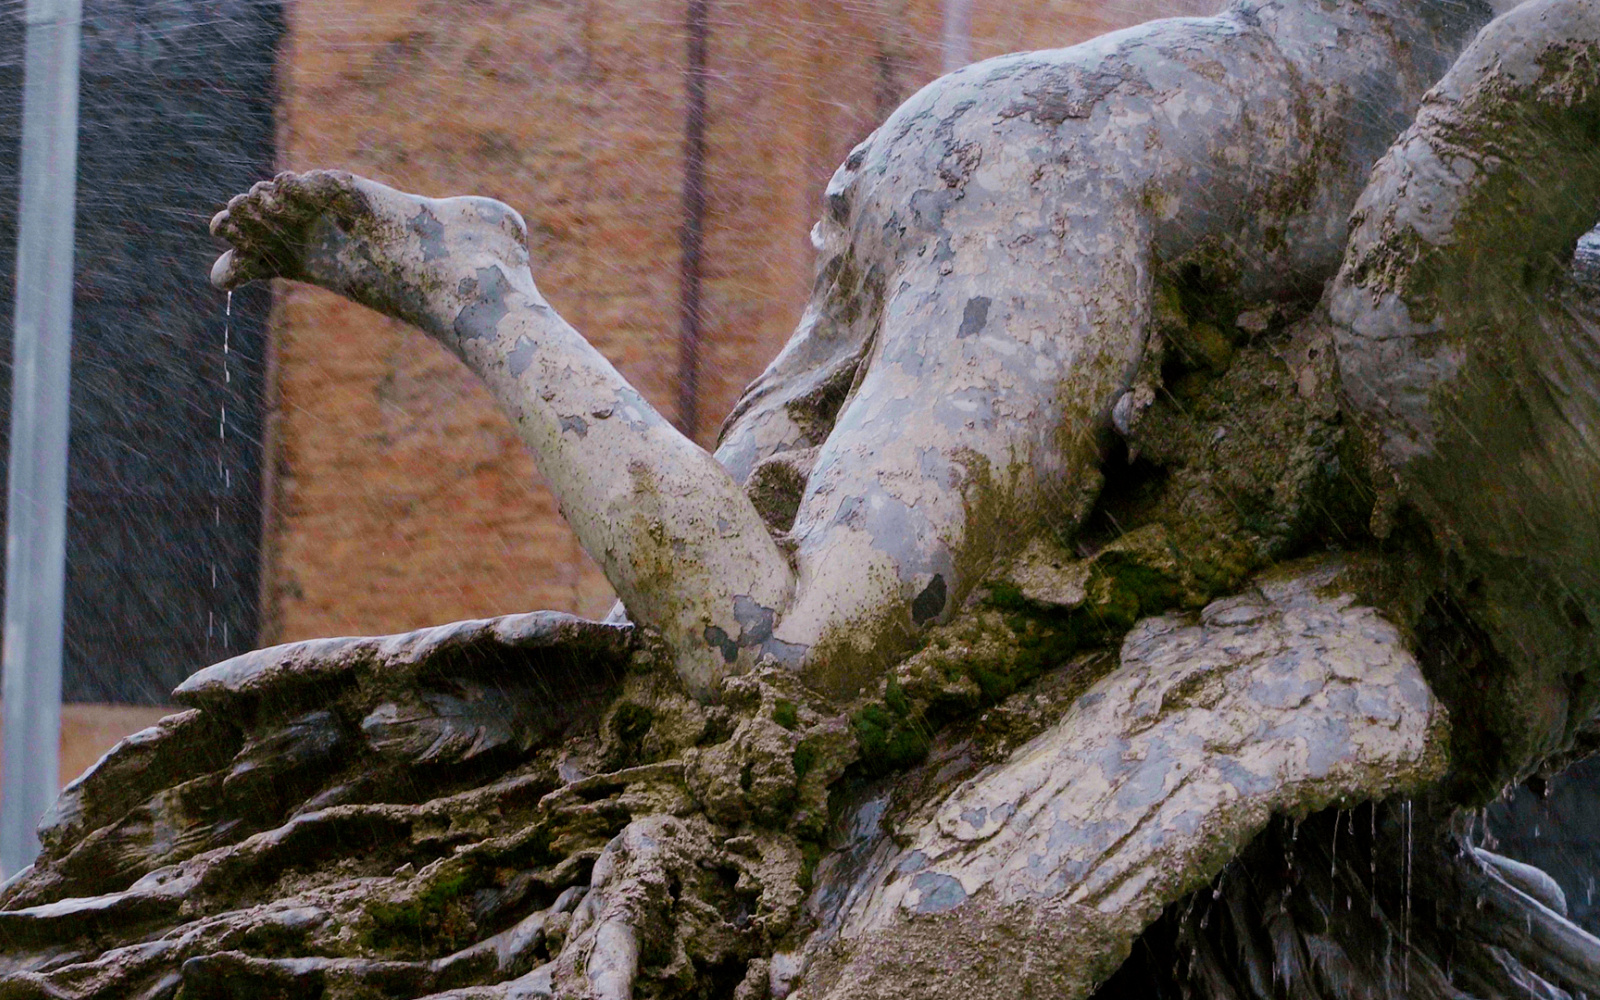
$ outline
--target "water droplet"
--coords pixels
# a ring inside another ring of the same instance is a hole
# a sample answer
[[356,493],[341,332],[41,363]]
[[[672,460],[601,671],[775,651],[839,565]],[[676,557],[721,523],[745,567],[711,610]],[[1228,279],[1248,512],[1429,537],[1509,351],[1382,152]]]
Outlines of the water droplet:
[[1330,879],[1337,880],[1337,858],[1338,836],[1339,823],[1343,814],[1343,810],[1338,810],[1336,813],[1332,837],[1330,869]]

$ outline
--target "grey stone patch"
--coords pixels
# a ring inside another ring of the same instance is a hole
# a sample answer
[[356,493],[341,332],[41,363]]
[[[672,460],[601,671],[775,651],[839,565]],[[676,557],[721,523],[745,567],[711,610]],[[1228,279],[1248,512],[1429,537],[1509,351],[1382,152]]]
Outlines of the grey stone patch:
[[948,394],[939,398],[934,415],[941,425],[951,429],[963,428],[970,424],[992,429],[996,424],[995,402],[993,394],[980,387],[972,387]]
[[1248,769],[1234,757],[1219,755],[1209,762],[1220,778],[1243,796],[1253,797],[1263,795],[1273,790],[1277,783],[1275,776],[1259,774]]
[[419,239],[425,263],[450,257],[450,251],[444,240],[444,227],[425,204],[419,208],[417,214],[407,221],[407,230]]
[[581,416],[573,415],[561,415],[559,419],[561,432],[573,431],[580,438],[586,437],[588,424]]
[[1253,700],[1265,707],[1277,710],[1290,709],[1301,704],[1324,688],[1324,684],[1320,678],[1299,676],[1294,672],[1299,659],[1292,653],[1285,653],[1276,658],[1268,667],[1269,675],[1254,682],[1251,686],[1250,693]]
[[991,299],[987,297],[977,296],[968,299],[964,309],[962,320],[956,336],[963,339],[977,335],[986,327],[991,303]]
[[507,359],[509,370],[514,377],[521,377],[527,370],[532,363],[535,347],[532,341],[526,337],[519,337]]
[[621,418],[631,430],[641,433],[648,431],[652,425],[652,417],[660,420],[653,408],[639,393],[630,386],[625,386],[619,389],[611,410],[612,414]]
[[514,290],[499,267],[486,267],[475,270],[477,285],[471,301],[460,310],[453,324],[453,332],[459,342],[493,337],[499,321],[507,315],[506,294]]
[[1326,777],[1345,757],[1351,740],[1350,725],[1345,718],[1338,716],[1324,716],[1308,726],[1305,735],[1307,743],[1307,771],[1310,776],[1318,779]]
[[302,932],[324,924],[329,918],[329,912],[319,907],[294,907],[271,914],[271,922],[277,926],[292,932]]
[[841,525],[854,526],[865,518],[864,508],[866,503],[865,498],[858,496],[847,496],[841,500],[839,507],[831,523],[835,525]]
[[810,650],[810,645],[802,643],[793,643],[785,642],[774,637],[766,640],[761,644],[760,649],[763,656],[771,656],[779,665],[798,666],[802,664]]
[[741,631],[738,643],[740,647],[758,646],[772,636],[775,619],[775,610],[762,606],[747,595],[736,595],[734,599],[734,617],[741,627]]
[[916,906],[916,911],[925,914],[943,913],[959,906],[966,900],[967,895],[959,880],[947,875],[925,871],[912,879],[912,887],[921,894]]
[[960,192],[946,187],[935,189],[922,189],[913,193],[910,200],[910,207],[918,227],[928,232],[939,232],[945,228],[944,217],[949,208],[963,196]]
[[932,580],[913,601],[911,607],[913,622],[920,627],[939,616],[944,610],[947,599],[947,591],[943,574],[935,574]]
[[1161,799],[1166,789],[1166,778],[1173,770],[1176,764],[1172,751],[1164,743],[1157,741],[1149,750],[1149,755],[1123,783],[1117,794],[1117,808],[1132,813],[1147,808]]
[[1048,68],[1039,73],[1040,79],[1038,86],[1022,90],[1021,96],[999,113],[1002,119],[1024,117],[1047,127],[1059,127],[1068,120],[1089,118],[1100,101],[1128,79],[1126,75],[1108,72],[1090,72],[1081,67],[1068,65]]
[[761,605],[747,595],[737,595],[734,599],[734,618],[740,626],[740,633],[736,640],[721,629],[713,626],[706,629],[707,640],[721,651],[726,661],[730,663],[737,659],[738,651],[745,648],[756,648],[763,657],[769,657],[784,665],[799,664],[810,649],[809,645],[784,642],[773,637],[776,615],[775,610]]
[[737,643],[720,627],[712,625],[705,628],[704,637],[707,644],[720,652],[725,662],[731,664],[737,660],[739,647]]

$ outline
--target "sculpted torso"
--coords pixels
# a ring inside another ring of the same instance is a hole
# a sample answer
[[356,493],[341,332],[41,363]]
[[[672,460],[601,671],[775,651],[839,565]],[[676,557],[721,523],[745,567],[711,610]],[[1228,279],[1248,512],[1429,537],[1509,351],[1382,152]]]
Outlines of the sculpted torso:
[[1043,530],[1069,536],[1096,499],[1105,437],[1139,405],[1129,390],[1161,345],[1149,342],[1152,302],[1161,284],[1199,276],[1249,302],[1314,296],[1342,258],[1348,213],[1371,167],[1481,21],[1438,17],[1427,5],[1242,2],[1216,18],[1160,21],[1073,48],[990,59],[929,84],[852,153],[827,187],[827,212],[812,234],[821,256],[816,289],[792,340],[736,407],[713,458],[679,434],[542,298],[529,271],[521,218],[509,207],[478,198],[425,199],[342,173],[285,174],[233,200],[212,227],[236,246],[216,266],[220,286],[277,275],[319,284],[421,327],[482,376],[529,446],[581,541],[602,566],[634,620],[658,630],[677,656],[680,676],[699,697],[713,697],[722,678],[770,657],[828,695],[850,696],[917,641],[919,630],[948,619],[991,566]]

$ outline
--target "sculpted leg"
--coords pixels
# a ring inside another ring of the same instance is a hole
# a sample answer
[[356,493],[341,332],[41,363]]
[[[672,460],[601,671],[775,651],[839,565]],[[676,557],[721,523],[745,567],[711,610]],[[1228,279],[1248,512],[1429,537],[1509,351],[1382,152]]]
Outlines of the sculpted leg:
[[790,566],[740,488],[711,456],[678,433],[542,298],[528,270],[522,219],[506,205],[480,198],[427,199],[340,172],[318,171],[302,175],[286,174],[237,197],[212,222],[213,231],[235,245],[214,268],[213,281],[225,288],[256,278],[280,276],[316,284],[419,327],[462,359],[486,384],[527,443],[585,549],[598,561],[637,622],[658,629],[675,650],[683,681],[700,696],[714,691],[721,677],[751,660],[792,590]]
[[[797,662],[827,667],[809,678],[824,690],[846,695],[877,676],[930,623],[946,620],[993,564],[1043,529],[1069,535],[1097,498],[1102,447],[1114,407],[1148,354],[1159,364],[1162,345],[1147,343],[1155,288],[1187,278],[1238,304],[1314,296],[1341,259],[1345,222],[1370,165],[1409,120],[1421,97],[1490,11],[1444,19],[1416,4],[1243,4],[1216,18],[1158,21],[1075,48],[994,58],[934,82],[906,103],[840,168],[828,190],[829,213],[817,230],[829,266],[859,279],[820,285],[803,330],[736,412],[719,453],[742,464],[800,438],[811,395],[775,386],[797,356],[858,362],[853,387],[814,463],[794,526],[798,575],[795,604],[775,633]],[[1306,44],[1322,36],[1353,39],[1338,47]]]

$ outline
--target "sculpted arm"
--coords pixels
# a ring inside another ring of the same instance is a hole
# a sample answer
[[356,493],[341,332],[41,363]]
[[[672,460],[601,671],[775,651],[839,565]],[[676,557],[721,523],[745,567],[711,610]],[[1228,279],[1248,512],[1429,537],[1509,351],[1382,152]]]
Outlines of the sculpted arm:
[[213,222],[213,230],[235,245],[214,267],[213,282],[226,289],[252,278],[280,276],[314,283],[415,325],[450,350],[483,379],[529,447],[585,549],[598,561],[637,622],[658,629],[678,654],[679,670],[689,688],[704,696],[736,665],[741,643],[787,601],[791,588],[789,564],[740,488],[714,459],[671,426],[542,298],[528,269],[524,225],[516,212],[497,202],[476,198],[426,199],[339,171],[284,174],[234,199]]

